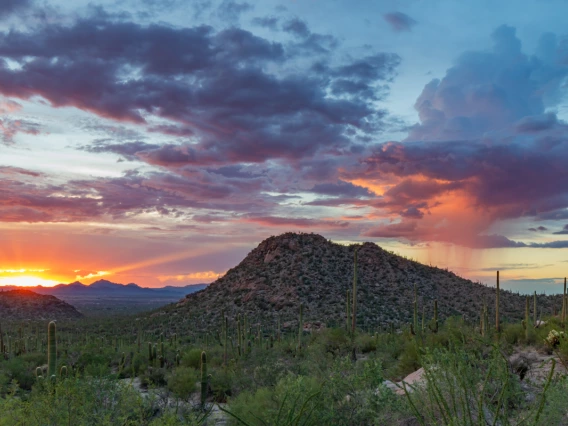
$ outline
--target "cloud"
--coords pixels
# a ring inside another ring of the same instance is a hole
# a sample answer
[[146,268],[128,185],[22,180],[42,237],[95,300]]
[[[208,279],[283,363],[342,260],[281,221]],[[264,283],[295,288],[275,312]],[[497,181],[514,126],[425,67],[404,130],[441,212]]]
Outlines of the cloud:
[[410,31],[415,26],[417,22],[409,16],[401,12],[390,12],[392,13],[387,13],[383,15],[384,20],[389,23],[393,31],[397,32]]
[[[39,95],[56,107],[72,106],[117,121],[146,124],[158,117],[163,124],[149,124],[147,130],[185,138],[182,145],[167,145],[145,153],[140,159],[154,165],[177,167],[182,164],[217,165],[245,162],[262,162],[272,159],[295,161],[319,154],[342,155],[355,144],[347,134],[375,134],[383,129],[386,112],[376,108],[375,101],[382,99],[400,61],[396,54],[372,53],[366,57],[344,58],[335,53],[336,44],[324,35],[309,34],[289,43],[271,41],[239,28],[216,30],[210,26],[175,28],[161,24],[143,25],[95,14],[69,25],[57,24],[27,32],[15,30],[3,33],[0,39],[0,57],[18,64],[15,68],[0,62],[0,93],[23,100]],[[306,34],[290,23],[296,34]],[[321,55],[315,58],[313,52],[317,47]]]
[[242,221],[272,227],[297,228],[315,228],[319,229],[338,228],[345,228],[349,226],[349,222],[331,220],[290,217],[264,216],[250,216],[242,219]]
[[[568,74],[568,66],[561,64],[558,57],[556,38],[544,35],[534,55],[525,55],[512,27],[502,26],[492,33],[493,48],[488,51],[463,53],[442,79],[434,79],[425,86],[415,105],[421,121],[413,126],[404,141],[377,144],[359,166],[343,169],[340,178],[372,189],[381,197],[367,204],[389,216],[402,218],[404,234],[416,239],[450,241],[471,247],[561,247],[565,242],[555,242],[527,244],[510,240],[500,236],[484,236],[493,224],[503,220],[533,217],[540,220],[568,218],[568,171],[564,165],[568,159],[568,148],[565,137],[568,131],[568,125],[547,109],[554,106],[561,98],[563,80]],[[379,227],[370,234],[392,235],[396,228]],[[421,224],[411,225],[403,219],[419,220]]]
[[164,172],[151,172],[144,174],[129,171],[123,176],[115,178],[102,178],[87,180],[72,180],[63,185],[54,183],[54,177],[12,168],[0,168],[0,222],[66,222],[131,220],[138,216],[150,213],[172,218],[187,217],[191,209],[206,209],[245,214],[265,214],[271,212],[277,205],[270,195],[264,194],[263,188],[268,189],[260,178],[231,178],[201,170],[185,170],[183,175],[175,175]]
[[253,5],[245,2],[241,3],[236,2],[231,0],[223,0],[221,4],[218,6],[217,11],[218,16],[223,20],[232,23],[236,23],[239,21],[241,14],[245,13],[254,9]]
[[560,234],[564,234],[564,235],[568,234],[568,224],[564,226],[562,230],[555,232],[552,233],[558,235]]
[[15,12],[19,11],[28,7],[32,4],[32,0],[2,0],[0,3],[0,20],[14,13]]
[[534,232],[543,232],[548,230],[549,229],[543,226],[539,226],[535,228],[534,227],[528,228],[529,231]]
[[502,235],[495,234],[487,235],[455,234],[447,229],[441,228],[432,230],[419,224],[417,220],[404,220],[400,222],[380,225],[367,230],[362,234],[368,237],[389,238],[404,239],[413,242],[418,242],[424,240],[452,243],[471,248],[478,249],[509,248],[568,248],[568,240],[564,241],[552,241],[540,243],[528,243],[512,240]]
[[275,32],[278,28],[279,18],[274,16],[266,16],[264,17],[257,17],[253,18],[252,23],[255,25],[262,27],[267,28]]
[[77,148],[85,151],[95,153],[112,153],[117,154],[131,161],[138,159],[137,154],[142,152],[160,148],[160,145],[138,141],[117,143],[107,140],[97,140],[88,145]]
[[339,180],[337,183],[322,183],[314,185],[310,190],[310,191],[318,194],[335,196],[354,197],[370,197],[374,195],[366,188],[354,185],[352,183]]
[[40,128],[41,128],[40,124],[29,120],[21,119],[16,119],[4,118],[0,120],[0,132],[2,135],[2,139],[5,145],[10,145],[14,143],[14,138],[16,134],[20,133],[32,135],[37,135],[41,133]]

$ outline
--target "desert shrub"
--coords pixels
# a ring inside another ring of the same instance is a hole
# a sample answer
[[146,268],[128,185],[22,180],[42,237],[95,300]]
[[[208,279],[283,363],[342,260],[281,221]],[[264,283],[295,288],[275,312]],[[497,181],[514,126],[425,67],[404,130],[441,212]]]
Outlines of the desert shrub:
[[[525,334],[525,330],[522,324],[508,324],[503,330],[502,337],[507,343],[513,345],[517,344],[521,341],[526,341]],[[529,324],[529,338],[532,331]]]
[[363,354],[368,353],[376,350],[377,348],[377,343],[375,338],[374,337],[367,334],[363,334],[363,335],[358,336],[356,340],[356,346],[360,352],[365,353]]
[[21,388],[25,390],[30,390],[35,382],[36,378],[34,373],[36,365],[29,362],[25,362],[23,358],[17,357],[5,361],[2,365],[6,381],[11,382],[16,381]]
[[513,411],[522,407],[523,401],[518,377],[510,372],[507,361],[498,349],[493,350],[488,358],[484,358],[475,352],[455,348],[428,350],[422,358],[426,381],[422,386],[415,386],[413,393],[407,394],[407,399],[421,425],[433,424],[446,425],[471,425],[479,423],[480,416],[490,423],[508,425]]
[[[313,378],[301,376],[288,375],[280,380],[275,387],[262,387],[253,392],[246,391],[234,398],[229,400],[229,410],[233,417],[230,424],[242,424],[257,425],[268,424],[276,426],[293,424],[288,420],[297,416],[302,420],[296,424],[313,425],[319,424],[319,419],[313,414],[320,403],[320,384]],[[241,419],[240,423],[236,418]]]
[[167,384],[166,377],[166,370],[162,368],[157,368],[149,367],[145,373],[141,378],[142,385],[147,387],[150,386],[164,386]]
[[565,397],[568,392],[568,376],[563,376],[553,382],[547,392],[546,399],[539,421],[538,425],[559,425],[564,424],[568,410],[568,399]]
[[54,385],[48,381],[38,382],[26,400],[14,397],[14,391],[4,399],[0,399],[0,425],[4,426],[23,425],[38,426],[47,424],[60,425],[66,424],[79,425],[145,424],[154,413],[154,409],[132,388],[120,385],[115,380],[105,379],[69,378],[64,380],[58,380]]
[[172,391],[176,397],[186,400],[191,396],[191,394],[197,390],[197,384],[200,379],[200,375],[198,371],[189,367],[178,367],[167,376],[167,388]]
[[129,370],[133,370],[134,374],[137,375],[139,374],[147,368],[147,359],[146,357],[141,355],[142,354],[135,354],[132,360],[130,365]]
[[181,364],[184,366],[189,367],[196,369],[200,368],[201,364],[201,356],[202,350],[194,348],[190,350],[184,354],[181,360]]
[[94,375],[94,371],[110,371],[109,361],[108,357],[104,355],[99,353],[95,353],[91,351],[86,351],[81,353],[76,363],[76,367],[81,371],[89,375]]
[[421,365],[420,352],[420,348],[418,342],[414,339],[407,341],[401,354],[398,361],[397,370],[397,376],[403,377],[418,369]]
[[229,398],[233,393],[232,389],[233,385],[233,372],[227,369],[217,369],[210,379],[210,387],[213,394],[216,402],[226,402],[228,396]]

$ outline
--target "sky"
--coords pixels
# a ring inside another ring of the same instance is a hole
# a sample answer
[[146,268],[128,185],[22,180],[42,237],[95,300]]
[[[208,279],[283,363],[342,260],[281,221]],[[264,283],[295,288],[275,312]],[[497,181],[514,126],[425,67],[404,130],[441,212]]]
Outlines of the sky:
[[236,265],[264,238],[286,232],[315,232],[342,244],[371,241],[399,254],[492,286],[499,269],[504,287],[521,292],[560,292],[568,264],[568,29],[568,2],[563,0],[503,1],[404,0],[392,1],[299,0],[250,2],[229,0],[130,0],[122,1],[4,0],[0,5],[0,284],[43,285],[102,279],[151,287],[211,282]]

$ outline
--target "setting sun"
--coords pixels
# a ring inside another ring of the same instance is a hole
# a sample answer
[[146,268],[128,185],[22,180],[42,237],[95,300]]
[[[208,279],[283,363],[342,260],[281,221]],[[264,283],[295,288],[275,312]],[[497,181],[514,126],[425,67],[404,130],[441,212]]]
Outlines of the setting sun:
[[0,286],[9,285],[13,285],[27,287],[31,287],[41,285],[45,287],[50,287],[54,286],[59,283],[55,280],[51,280],[33,276],[18,276],[16,277],[0,277]]

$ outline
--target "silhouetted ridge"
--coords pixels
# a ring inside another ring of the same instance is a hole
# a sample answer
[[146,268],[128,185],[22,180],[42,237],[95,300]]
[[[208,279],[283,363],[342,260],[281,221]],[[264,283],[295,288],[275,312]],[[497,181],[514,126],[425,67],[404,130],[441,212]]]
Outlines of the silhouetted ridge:
[[79,318],[84,316],[71,305],[53,296],[47,295],[41,295],[26,289],[17,289],[19,290],[0,291],[0,320],[59,320]]

